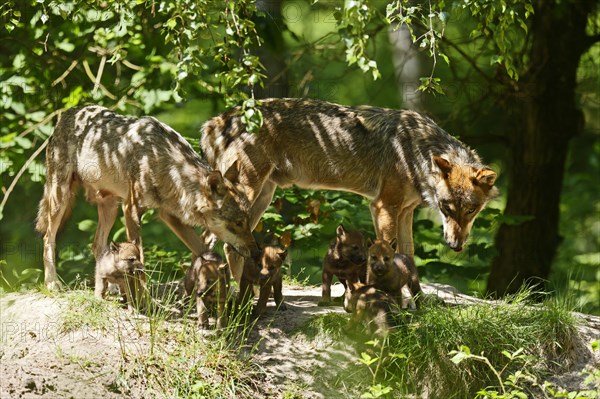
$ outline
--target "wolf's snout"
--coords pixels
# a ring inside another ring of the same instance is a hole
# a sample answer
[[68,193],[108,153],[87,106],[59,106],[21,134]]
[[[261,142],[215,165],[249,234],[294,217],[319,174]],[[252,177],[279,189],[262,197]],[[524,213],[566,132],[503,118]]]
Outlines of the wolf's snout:
[[373,267],[373,272],[378,275],[381,275],[385,273],[386,269],[384,264],[380,263],[376,263]]

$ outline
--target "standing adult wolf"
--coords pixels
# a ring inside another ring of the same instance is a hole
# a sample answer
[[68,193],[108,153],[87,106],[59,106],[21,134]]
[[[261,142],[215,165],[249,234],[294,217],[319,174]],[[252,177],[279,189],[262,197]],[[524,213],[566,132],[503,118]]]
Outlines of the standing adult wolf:
[[252,205],[250,216],[251,228],[255,227],[272,198],[277,186],[285,187],[295,185],[302,188],[342,190],[357,193],[372,199],[370,206],[377,237],[389,241],[397,239],[397,252],[413,255],[412,222],[414,209],[423,202],[439,210],[443,221],[445,241],[453,250],[460,251],[468,237],[474,218],[498,190],[494,187],[496,173],[484,165],[475,152],[437,126],[432,120],[413,111],[387,109],[368,106],[350,107],[312,99],[270,99],[261,101],[261,111],[265,122],[257,134],[247,133],[241,119],[241,108],[234,108],[204,123],[201,145],[207,160],[214,167],[222,171],[236,159],[241,161],[239,181]]
[[99,106],[86,106],[69,109],[62,114],[47,147],[46,156],[47,177],[43,197],[40,202],[36,229],[44,235],[44,257],[45,283],[50,288],[56,288],[59,284],[55,266],[55,242],[57,231],[67,218],[76,194],[76,187],[82,184],[88,201],[98,205],[98,223],[92,250],[97,259],[107,246],[107,239],[117,215],[118,201],[122,198],[128,240],[136,242],[143,257],[140,229],[140,218],[147,208],[158,208],[160,217],[197,257],[209,249],[190,226],[201,226],[208,229],[222,240],[231,244],[244,256],[260,253],[252,234],[248,218],[251,203],[235,188],[240,164],[234,160],[222,173],[211,168],[175,130],[151,117],[134,118],[121,115]]

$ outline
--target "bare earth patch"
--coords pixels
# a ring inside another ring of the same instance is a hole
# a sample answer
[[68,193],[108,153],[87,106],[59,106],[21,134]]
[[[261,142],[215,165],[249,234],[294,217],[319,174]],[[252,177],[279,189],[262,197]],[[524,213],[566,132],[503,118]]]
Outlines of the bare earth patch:
[[[1,343],[0,350],[0,398],[94,398],[149,397],[143,378],[127,378],[127,355],[146,352],[150,342],[143,316],[136,316],[121,310],[116,310],[114,320],[102,327],[85,326],[65,332],[62,315],[69,303],[62,294],[51,297],[38,293],[14,293],[0,296]],[[352,379],[344,378],[346,365],[358,362],[358,353],[345,342],[334,342],[330,339],[310,339],[304,334],[299,333],[313,317],[331,312],[345,313],[341,306],[321,307],[316,305],[320,298],[320,287],[283,287],[287,310],[275,312],[274,303],[270,302],[266,313],[249,336],[249,346],[257,346],[252,358],[263,375],[259,396],[277,398],[294,393],[296,398],[331,398],[361,396],[352,385]],[[600,363],[600,351],[591,352],[590,346],[592,341],[600,339],[600,318],[579,314],[582,323],[578,330],[580,338],[574,349],[574,364],[568,371],[549,379],[571,391],[584,389],[582,371],[586,368],[597,368]],[[437,284],[424,284],[424,292],[431,294],[435,293],[448,304],[467,305],[481,301],[459,293],[450,287]],[[332,297],[341,296],[343,289],[340,284],[332,286]],[[172,320],[173,329],[182,321]]]

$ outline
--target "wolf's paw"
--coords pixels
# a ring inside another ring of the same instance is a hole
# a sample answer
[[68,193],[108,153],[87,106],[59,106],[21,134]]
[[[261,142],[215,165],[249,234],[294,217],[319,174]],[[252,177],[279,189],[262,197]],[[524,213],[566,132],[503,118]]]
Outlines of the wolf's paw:
[[57,280],[53,280],[55,281],[50,281],[46,283],[46,286],[48,290],[53,291],[58,291],[62,289],[63,288],[63,284],[59,281]]

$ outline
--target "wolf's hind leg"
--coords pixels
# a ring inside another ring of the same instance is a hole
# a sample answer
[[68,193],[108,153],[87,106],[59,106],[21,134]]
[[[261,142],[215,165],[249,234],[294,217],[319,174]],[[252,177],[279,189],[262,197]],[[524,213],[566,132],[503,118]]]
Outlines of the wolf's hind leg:
[[76,187],[76,183],[69,171],[64,179],[55,174],[49,173],[48,175],[43,197],[40,206],[40,211],[38,217],[38,230],[44,233],[43,241],[44,249],[43,255],[44,271],[44,281],[47,288],[52,290],[60,288],[62,284],[59,280],[56,270],[56,260],[55,256],[56,248],[56,236],[59,229],[69,215],[72,206],[74,201]]

